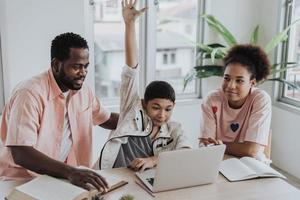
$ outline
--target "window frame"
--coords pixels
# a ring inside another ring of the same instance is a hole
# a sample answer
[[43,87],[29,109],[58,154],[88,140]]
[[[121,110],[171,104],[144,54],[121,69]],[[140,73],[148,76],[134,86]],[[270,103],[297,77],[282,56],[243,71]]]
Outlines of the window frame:
[[[139,45],[139,86],[139,93],[144,95],[145,88],[149,83],[155,79],[155,71],[156,61],[156,50],[157,52],[156,43],[156,8],[158,1],[148,0],[142,0],[140,3],[140,7],[148,6],[147,12],[139,19],[139,33],[140,35],[138,43]],[[200,98],[200,81],[197,79],[195,79],[196,83],[195,93],[187,94],[177,94],[177,100],[192,100]],[[114,97],[110,98],[103,97],[101,100],[105,106],[111,106],[118,105],[119,101],[119,97]],[[195,41],[199,42],[202,37],[203,33],[203,29],[201,21],[201,15],[198,15],[197,22],[197,32],[196,36]],[[197,0],[197,10],[204,13],[204,0]],[[195,58],[197,52],[195,50]],[[196,58],[194,62],[197,62]],[[196,67],[197,63],[194,63]]]
[[[291,24],[294,0],[285,0],[283,4],[282,11],[280,18],[281,19],[280,24],[280,30],[283,30]],[[277,85],[277,94],[274,95],[277,99],[277,101],[297,108],[300,108],[300,101],[295,100],[285,96],[284,94],[285,90],[285,85],[276,83],[275,87],[275,89]],[[277,63],[282,62],[287,62],[288,60],[289,47],[290,37],[290,33],[289,31],[289,36],[287,40],[288,41],[283,42],[281,46],[278,48],[277,55]],[[281,73],[280,77],[286,80],[287,72],[283,72],[285,73]]]
[[[156,43],[156,19],[157,21],[156,12],[156,7],[155,2],[159,2],[157,1],[150,0],[146,0],[140,5],[144,5],[148,7],[148,9],[145,15],[141,20],[142,22],[140,25],[140,33],[141,35],[139,43],[140,45],[140,63],[144,66],[141,72],[140,77],[140,86],[144,86],[140,88],[140,93],[143,94],[145,88],[149,83],[155,79],[155,68],[152,66],[156,66],[156,50],[157,52]],[[205,8],[205,0],[197,0],[197,13],[199,13],[197,18],[196,38],[195,37],[196,42],[200,42],[203,38],[203,19],[201,19],[201,15],[204,14]],[[195,79],[196,83],[195,93],[189,94],[178,94],[176,98],[180,101],[192,100],[199,99],[201,95],[200,85],[200,81],[197,79]],[[195,50],[194,58],[198,54]],[[195,59],[195,67],[197,63],[197,59]]]
[[3,74],[3,69],[2,54],[1,38],[1,34],[0,36],[0,114],[1,116],[2,112],[5,102],[4,93],[4,89]]

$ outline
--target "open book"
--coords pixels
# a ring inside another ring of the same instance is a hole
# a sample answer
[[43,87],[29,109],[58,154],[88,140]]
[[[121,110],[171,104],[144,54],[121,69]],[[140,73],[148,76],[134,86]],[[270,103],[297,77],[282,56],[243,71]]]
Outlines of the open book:
[[230,181],[237,181],[244,180],[261,177],[274,177],[287,178],[269,166],[251,157],[243,157],[239,159],[235,158],[232,158],[222,161],[220,169],[220,172]]
[[[67,181],[68,180],[59,179],[45,175],[40,175],[34,179],[22,185],[15,187],[13,191],[5,198],[8,200],[35,200],[39,199],[44,200],[91,200],[95,197],[99,196],[99,191],[95,189],[88,191],[80,187],[74,185]],[[105,177],[108,183],[110,188],[108,192],[124,185],[128,183],[119,179],[110,175],[110,176]],[[103,172],[97,171],[96,172],[100,172],[102,176]]]

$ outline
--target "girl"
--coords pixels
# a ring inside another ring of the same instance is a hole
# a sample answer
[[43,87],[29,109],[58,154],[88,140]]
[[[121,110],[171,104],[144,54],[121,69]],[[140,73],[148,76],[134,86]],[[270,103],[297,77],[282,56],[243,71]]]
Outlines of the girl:
[[224,59],[225,69],[222,84],[222,88],[212,92],[204,99],[202,106],[202,114],[201,125],[200,144],[206,146],[211,143],[215,144],[226,143],[226,153],[240,157],[245,156],[249,156],[265,162],[268,162],[263,152],[265,147],[268,143],[268,137],[270,128],[271,114],[271,100],[269,95],[265,92],[255,87],[257,82],[266,79],[270,72],[270,65],[267,56],[260,47],[250,45],[236,45],[230,49],[228,54]]

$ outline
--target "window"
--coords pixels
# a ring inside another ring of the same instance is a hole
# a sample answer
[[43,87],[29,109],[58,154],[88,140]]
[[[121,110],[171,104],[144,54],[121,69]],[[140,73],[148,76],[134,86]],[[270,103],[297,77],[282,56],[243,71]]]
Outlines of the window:
[[[119,0],[95,0],[94,9],[94,44],[95,66],[95,89],[96,95],[102,99],[111,101],[112,100],[118,100],[121,76],[122,69],[125,63],[124,46],[124,28],[122,16],[122,11],[121,4]],[[136,27],[137,33],[139,24],[137,23]]]
[[[197,12],[199,0],[194,0],[184,1],[184,7],[181,0],[152,0],[150,1],[138,1],[142,5],[146,4],[148,8],[146,16],[136,23],[136,28],[139,46],[140,64],[142,66],[140,77],[141,93],[143,93],[146,85],[153,80],[167,80],[174,88],[178,97],[198,97],[198,85],[197,81],[191,82],[183,93],[183,78],[195,65],[195,46],[191,41],[197,41],[198,19],[200,15]],[[119,0],[95,0],[94,9],[94,31],[95,73],[95,85],[96,95],[109,102],[116,102],[119,98],[119,92],[122,67],[124,66],[124,29],[121,4]]]
[[[160,59],[159,55],[162,49],[169,52],[163,55],[163,64],[160,62],[156,62],[156,68],[155,79],[160,80],[167,80],[174,88],[177,95],[188,94],[196,94],[197,92],[196,81],[190,83],[183,93],[183,77],[196,65],[195,56],[195,45],[189,41],[196,41],[197,36],[198,12],[198,0],[191,0],[187,1],[177,0],[160,0],[157,7],[156,20],[156,59]],[[175,61],[177,56],[177,62]]]
[[163,55],[163,64],[166,64],[164,65],[168,64],[168,55],[169,54],[165,53]]
[[177,64],[175,63],[176,61],[176,55],[177,54],[173,53],[171,55],[171,64]]
[[[291,29],[290,29],[288,41],[284,44],[281,53],[281,62],[297,62],[297,66],[294,68],[288,69],[283,76],[286,80],[292,82],[300,87],[300,23],[295,23],[297,24],[292,25]],[[300,18],[300,0],[287,0],[285,6],[284,25],[283,29],[287,27],[292,23]],[[287,103],[297,106],[300,106],[300,90],[298,90],[286,85],[282,85],[280,89],[280,100]]]
[[1,43],[1,36],[0,38],[0,115],[1,115],[4,104],[4,91],[3,78],[3,74],[2,59]]

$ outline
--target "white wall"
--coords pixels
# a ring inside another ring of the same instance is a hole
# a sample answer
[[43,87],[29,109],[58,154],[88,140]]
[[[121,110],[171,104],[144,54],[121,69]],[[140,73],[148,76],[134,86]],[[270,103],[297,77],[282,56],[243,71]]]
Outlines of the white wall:
[[300,178],[300,155],[299,157],[300,147],[298,141],[300,141],[300,115],[292,113],[283,109],[273,106],[272,125],[272,140],[271,157],[275,165],[299,178]]
[[[66,0],[62,1],[58,0],[45,1],[31,0],[22,1],[18,0],[0,0],[0,18],[2,53],[3,57],[2,58],[4,68],[5,98],[8,99],[9,94],[15,85],[19,82],[43,71],[48,69],[50,65],[50,50],[51,40],[57,35],[61,33],[71,31],[80,34],[86,38],[89,36],[85,20],[87,20],[86,14],[84,8],[88,7],[88,0]],[[88,77],[88,78],[92,84],[92,77]]]

